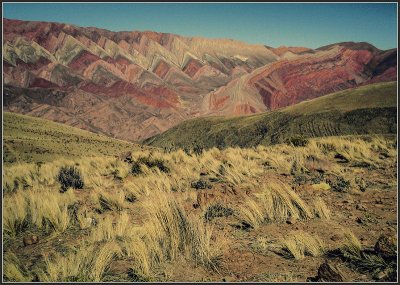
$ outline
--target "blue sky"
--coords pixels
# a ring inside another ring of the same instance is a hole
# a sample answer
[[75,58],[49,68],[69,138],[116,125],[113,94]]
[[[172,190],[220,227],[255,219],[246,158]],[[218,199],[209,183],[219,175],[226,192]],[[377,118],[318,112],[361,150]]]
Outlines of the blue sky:
[[218,4],[210,3],[109,3],[66,4],[18,3],[3,3],[3,17],[13,19],[60,22],[84,26],[98,27],[115,31],[148,30],[160,32],[168,32],[188,36],[198,36],[212,38],[230,38],[256,44],[263,44],[275,47],[282,45],[291,46],[304,46],[314,48],[333,43],[344,41],[366,41],[382,49],[397,47],[397,5],[393,3],[374,4],[370,3],[334,3],[306,4],[282,3],[278,4],[268,3],[222,3]]

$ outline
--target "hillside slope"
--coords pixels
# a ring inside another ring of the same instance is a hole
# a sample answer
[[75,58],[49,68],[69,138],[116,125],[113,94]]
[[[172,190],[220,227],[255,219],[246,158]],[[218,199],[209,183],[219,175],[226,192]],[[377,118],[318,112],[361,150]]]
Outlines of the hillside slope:
[[5,112],[3,124],[3,161],[5,164],[19,162],[37,162],[52,161],[61,158],[76,158],[84,156],[110,156],[117,155],[124,151],[141,149],[139,145],[111,138],[61,124],[46,120],[13,113]]
[[211,117],[189,120],[157,136],[148,139],[144,142],[150,145],[169,148],[174,147],[190,147],[199,144],[207,148],[215,146],[219,147],[232,146],[250,147],[260,144],[271,144],[283,142],[288,138],[298,135],[310,137],[376,133],[382,134],[389,133],[396,133],[396,127],[397,105],[396,98],[397,82],[389,82],[368,85],[324,96],[292,106],[271,112],[244,117]]

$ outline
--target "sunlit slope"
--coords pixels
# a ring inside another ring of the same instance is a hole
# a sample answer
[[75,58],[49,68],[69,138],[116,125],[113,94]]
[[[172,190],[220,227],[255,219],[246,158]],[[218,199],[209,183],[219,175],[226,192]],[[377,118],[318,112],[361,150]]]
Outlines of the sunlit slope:
[[85,156],[110,156],[115,155],[127,150],[137,149],[139,146],[134,144],[100,135],[72,127],[47,120],[8,112],[5,111],[3,119],[3,162],[7,163],[20,162],[30,162],[51,161],[59,158],[66,157],[71,158]]
[[191,147],[198,144],[208,147],[240,146],[245,147],[254,146],[260,144],[270,144],[283,142],[289,138],[299,134],[308,137],[314,137],[361,134],[385,134],[396,133],[397,127],[396,123],[397,109],[397,82],[392,82],[367,85],[353,89],[331,94],[271,112],[259,114],[253,116],[229,118],[225,117],[211,117],[189,120],[157,136],[148,139],[144,142],[152,146],[168,147]]

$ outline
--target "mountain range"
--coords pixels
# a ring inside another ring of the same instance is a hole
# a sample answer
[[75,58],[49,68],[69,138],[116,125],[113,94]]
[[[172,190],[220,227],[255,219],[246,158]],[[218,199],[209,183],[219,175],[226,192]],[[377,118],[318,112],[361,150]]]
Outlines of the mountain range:
[[397,49],[381,50],[367,43],[356,43],[352,42],[338,43],[314,49],[303,47],[281,47],[275,48],[265,45],[255,45],[228,39],[209,39],[146,31],[116,32],[90,27],[84,28],[67,24],[3,19],[3,110],[40,117],[109,136],[130,141],[140,141],[161,133],[190,118],[218,115],[227,116],[247,115],[272,111],[331,93],[373,83],[397,80]]

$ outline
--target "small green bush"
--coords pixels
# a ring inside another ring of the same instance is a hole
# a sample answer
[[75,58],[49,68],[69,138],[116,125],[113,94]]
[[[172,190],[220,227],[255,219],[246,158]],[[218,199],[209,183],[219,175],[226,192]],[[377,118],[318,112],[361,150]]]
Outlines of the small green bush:
[[83,179],[79,169],[74,166],[63,166],[65,167],[61,167],[57,176],[57,180],[60,182],[61,186],[61,192],[65,192],[70,187],[74,188],[75,189],[83,189],[84,185]]

